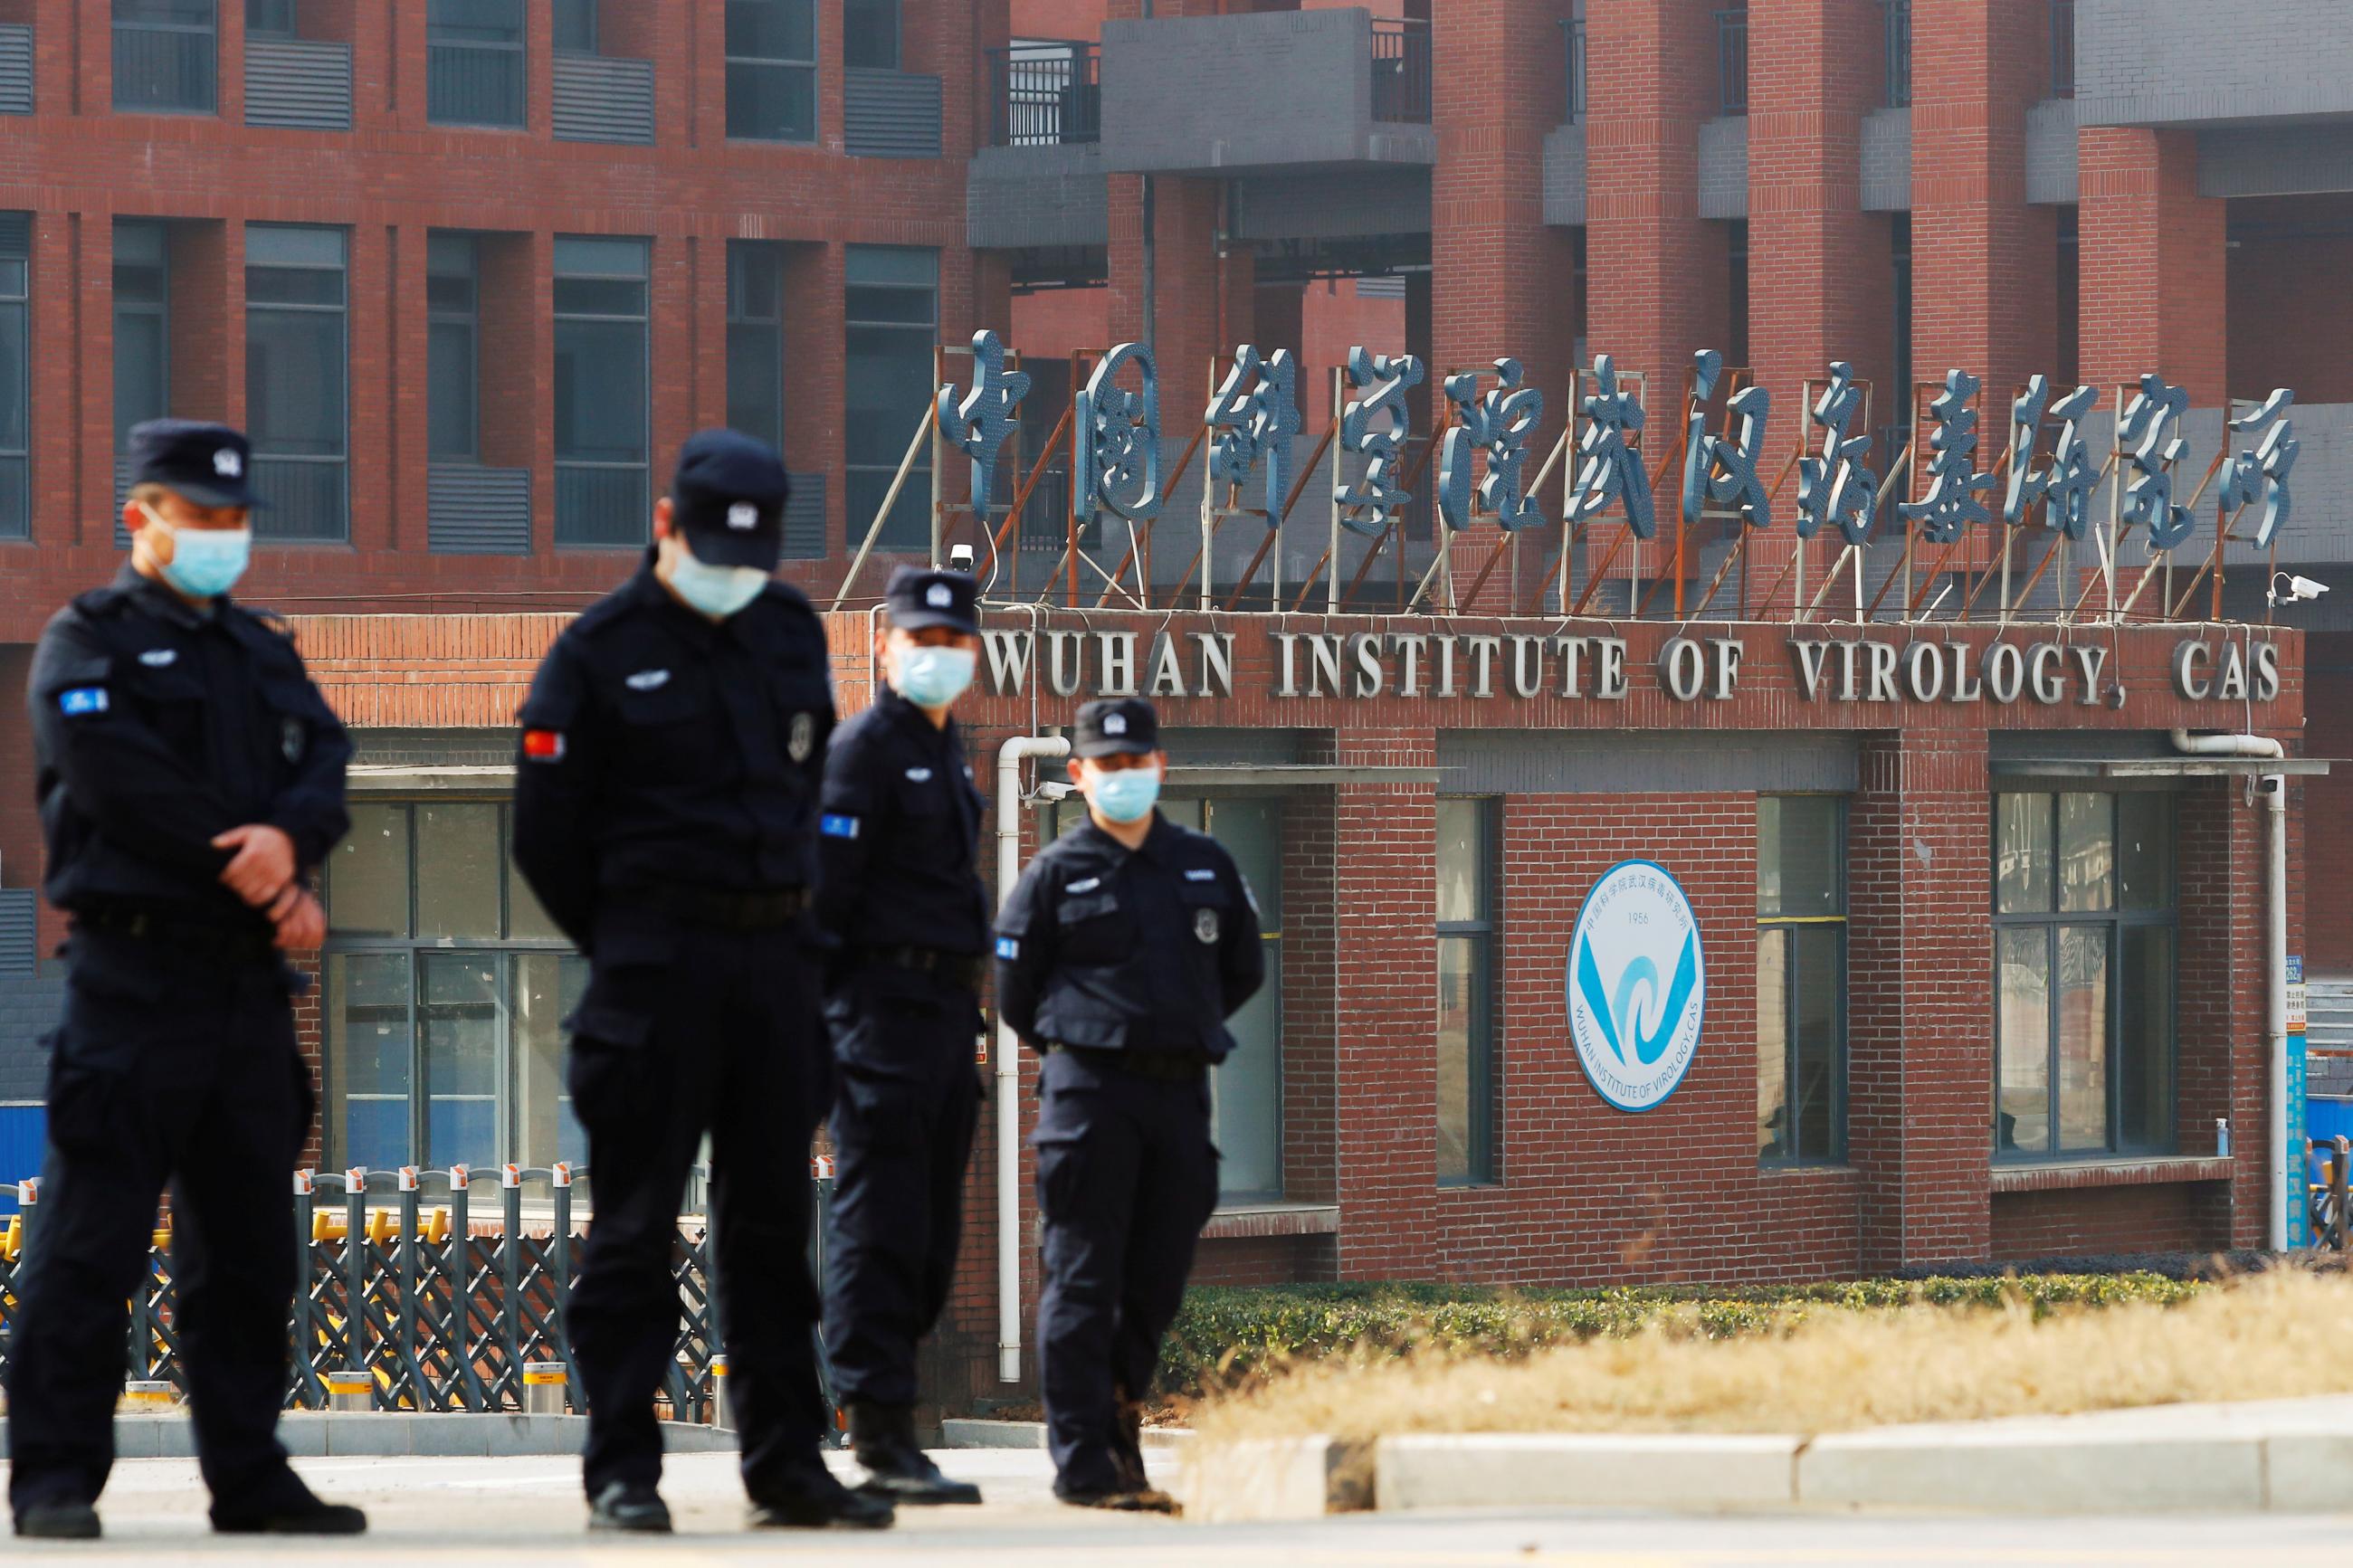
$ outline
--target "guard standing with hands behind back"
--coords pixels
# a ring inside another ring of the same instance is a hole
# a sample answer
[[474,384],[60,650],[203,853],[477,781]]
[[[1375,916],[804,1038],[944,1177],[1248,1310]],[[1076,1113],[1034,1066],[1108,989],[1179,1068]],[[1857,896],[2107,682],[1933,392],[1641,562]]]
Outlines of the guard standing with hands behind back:
[[311,1125],[310,1071],[298,1052],[290,997],[301,985],[283,952],[318,947],[325,921],[307,879],[350,826],[343,795],[351,743],[280,627],[227,597],[250,557],[249,447],[244,435],[220,425],[162,419],[131,431],[132,557],[112,584],[80,595],[51,620],[35,652],[29,690],[49,901],[72,918],[63,1026],[54,1037],[40,1223],[20,1282],[10,1362],[11,1501],[20,1536],[89,1539],[101,1529],[93,1506],[111,1468],[113,1406],[123,1384],[127,1300],[145,1275],[159,1192],[171,1184],[177,1328],[213,1527],[222,1532],[358,1533],[366,1524],[360,1510],[321,1502],[294,1473],[274,1433],[288,1379],[288,1317],[297,1281],[291,1173]]
[[1070,775],[1086,795],[1089,818],[1038,854],[999,915],[996,992],[1002,1020],[1042,1053],[1039,1116],[1031,1139],[1045,1236],[1037,1340],[1056,1496],[1074,1505],[1170,1511],[1174,1502],[1148,1486],[1140,1447],[1140,1417],[1165,1333],[1180,1303],[1197,1242],[1219,1194],[1218,1156],[1209,1138],[1208,1069],[1234,1049],[1225,1021],[1256,993],[1265,977],[1256,906],[1236,866],[1216,840],[1167,821],[1155,808],[1166,761],[1151,703],[1134,698],[1090,701],[1080,710]]
[[973,1046],[981,1025],[977,996],[989,942],[989,906],[976,870],[982,806],[950,709],[972,680],[977,654],[976,584],[963,573],[901,567],[889,581],[877,656],[888,680],[872,705],[836,731],[828,752],[820,832],[819,921],[838,945],[829,963],[827,1011],[839,1077],[830,1131],[837,1162],[830,1225],[825,1341],[868,1489],[905,1503],[978,1503],[978,1488],[945,1479],[915,1439],[916,1348],[946,1303],[955,1264],[964,1183],[980,1100]]
[[549,913],[592,961],[591,980],[573,1022],[568,1085],[589,1141],[595,1210],[566,1319],[589,1409],[584,1473],[592,1528],[667,1532],[670,1518],[657,1490],[663,1447],[652,1401],[678,1340],[680,1304],[670,1263],[686,1180],[706,1131],[712,1137],[711,1203],[716,1291],[754,1526],[888,1525],[891,1505],[842,1488],[818,1452],[828,1424],[812,1343],[818,1300],[805,1256],[811,1204],[807,1150],[831,1089],[814,956],[805,929],[823,749],[834,716],[823,627],[802,595],[771,576],[780,555],[786,474],[773,448],[718,429],[687,441],[640,571],[565,628],[542,665],[522,710],[514,858]]

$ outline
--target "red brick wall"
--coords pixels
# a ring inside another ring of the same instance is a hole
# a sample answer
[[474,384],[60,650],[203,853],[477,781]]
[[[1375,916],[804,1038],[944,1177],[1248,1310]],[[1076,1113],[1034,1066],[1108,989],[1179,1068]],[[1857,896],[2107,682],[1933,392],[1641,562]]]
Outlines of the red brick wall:
[[2022,1262],[2058,1256],[2217,1249],[2229,1245],[2225,1226],[2218,1226],[2216,1206],[2207,1187],[2193,1183],[1995,1195],[1992,1201],[1990,1255],[1995,1260]]
[[[2323,757],[2353,757],[2353,632],[2307,633],[2305,753]],[[2353,778],[2333,770],[2329,775],[2302,781],[2307,877],[2312,885],[2337,891],[2353,887]],[[2353,900],[2332,894],[2309,904],[2306,963],[2308,974],[2328,977],[2353,976]]]
[[1232,1286],[1263,1286],[1332,1279],[1334,1275],[1332,1237],[1325,1236],[1203,1239],[1199,1246],[1190,1280],[1195,1285]]
[[2346,305],[2340,282],[2353,268],[2353,237],[2343,234],[2353,203],[2343,196],[2235,200],[2230,205],[2234,237],[2228,259],[2229,390],[2232,396],[2260,400],[2274,387],[2291,386],[2301,403],[2332,403],[2353,399],[2353,313]]
[[2227,202],[2197,195],[2197,149],[2192,132],[2086,126],[2079,133],[2082,376],[2105,389],[2152,370],[2189,390],[2193,406],[2215,407],[2224,395],[2227,307],[2225,233]]

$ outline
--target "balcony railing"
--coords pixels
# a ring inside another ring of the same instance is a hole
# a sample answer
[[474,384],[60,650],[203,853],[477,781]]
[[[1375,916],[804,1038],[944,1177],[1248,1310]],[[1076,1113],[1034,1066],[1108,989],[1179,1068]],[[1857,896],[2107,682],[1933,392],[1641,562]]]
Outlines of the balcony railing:
[[1372,119],[1377,122],[1429,124],[1431,120],[1431,56],[1430,26],[1427,22],[1377,20],[1372,23]]
[[113,107],[119,111],[212,113],[216,108],[216,53],[215,34],[211,28],[119,23],[112,27]]
[[1905,108],[1911,105],[1912,85],[1912,0],[1883,0],[1885,68],[1885,105],[1891,108]]
[[257,456],[251,462],[253,489],[267,508],[256,515],[255,533],[275,540],[342,541],[348,537],[345,459],[338,457]]
[[992,111],[991,144],[997,146],[1040,146],[1098,142],[1101,138],[1101,98],[1098,47],[1094,43],[1075,41],[1030,41],[987,51]]
[[1585,21],[1581,18],[1564,18],[1560,21],[1566,54],[1566,123],[1579,123],[1585,119],[1587,111],[1587,40]]
[[525,59],[521,46],[461,43],[434,43],[427,49],[427,119],[434,123],[497,126],[522,126],[525,121]]
[[1719,113],[1727,116],[1744,115],[1747,112],[1748,87],[1747,11],[1743,7],[1715,13],[1719,58]]
[[2051,60],[2051,97],[2071,99],[2075,96],[2075,0],[2051,0],[2050,9]]

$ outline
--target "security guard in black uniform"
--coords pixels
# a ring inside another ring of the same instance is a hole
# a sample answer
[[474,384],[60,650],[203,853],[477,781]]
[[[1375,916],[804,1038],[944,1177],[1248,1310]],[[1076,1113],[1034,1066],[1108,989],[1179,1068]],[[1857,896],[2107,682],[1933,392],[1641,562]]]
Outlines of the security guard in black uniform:
[[978,1503],[978,1488],[945,1479],[923,1452],[915,1436],[916,1347],[946,1304],[955,1261],[965,1178],[980,1100],[973,1045],[981,1025],[977,998],[989,938],[988,903],[976,869],[982,807],[950,708],[972,680],[979,644],[974,579],[961,573],[901,567],[885,588],[888,625],[875,650],[889,682],[871,706],[835,731],[827,757],[819,843],[819,922],[837,945],[829,964],[827,1011],[839,1076],[830,1131],[837,1162],[828,1260],[826,1343],[868,1489],[906,1503]]
[[1039,1120],[1031,1138],[1045,1234],[1037,1341],[1056,1495],[1071,1504],[1168,1511],[1175,1504],[1147,1484],[1140,1447],[1140,1403],[1149,1389],[1162,1338],[1180,1302],[1199,1232],[1219,1194],[1218,1156],[1209,1136],[1208,1069],[1234,1048],[1225,1023],[1262,984],[1264,972],[1256,905],[1231,858],[1213,839],[1170,823],[1155,809],[1166,763],[1152,705],[1133,698],[1088,702],[1080,711],[1070,775],[1087,795],[1089,819],[1043,849],[1025,873],[997,920],[997,994],[1001,1018],[1043,1056]]
[[11,1498],[19,1535],[88,1539],[100,1533],[93,1506],[111,1468],[113,1406],[123,1384],[127,1300],[144,1276],[159,1192],[172,1185],[179,1342],[214,1528],[224,1532],[358,1533],[361,1510],[321,1502],[293,1473],[273,1432],[286,1387],[296,1238],[290,1177],[314,1104],[289,1003],[301,983],[283,952],[319,945],[325,921],[306,880],[349,826],[343,793],[351,744],[279,625],[226,597],[250,555],[248,446],[241,433],[216,425],[156,420],[131,432],[132,560],[110,586],[82,595],[52,619],[38,643],[28,686],[50,901],[72,916],[64,1024],[53,1039],[43,1198],[13,1331],[10,1381]]
[[831,1089],[807,915],[821,762],[834,715],[823,626],[801,594],[770,576],[779,558],[786,474],[773,448],[718,429],[687,441],[639,572],[564,631],[543,662],[522,711],[514,858],[554,920],[592,960],[592,976],[573,1024],[568,1085],[589,1142],[595,1211],[566,1319],[591,1416],[584,1468],[593,1528],[664,1531],[670,1521],[657,1490],[663,1449],[652,1402],[677,1341],[680,1304],[670,1266],[685,1182],[706,1131],[713,1141],[711,1193],[718,1304],[755,1526],[888,1525],[891,1505],[842,1488],[818,1452],[828,1421],[818,1386],[812,1331],[818,1307],[806,1257],[811,1198],[807,1151]]

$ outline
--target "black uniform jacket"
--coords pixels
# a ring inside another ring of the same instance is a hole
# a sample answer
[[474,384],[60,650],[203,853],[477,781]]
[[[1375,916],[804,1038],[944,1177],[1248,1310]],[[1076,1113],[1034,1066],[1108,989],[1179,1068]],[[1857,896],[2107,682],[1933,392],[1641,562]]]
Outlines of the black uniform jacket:
[[988,902],[976,867],[983,805],[966,764],[961,732],[953,721],[939,728],[918,708],[886,688],[872,706],[845,722],[832,738],[826,761],[819,835],[818,922],[847,950],[918,948],[978,957],[988,949]]
[[80,595],[49,621],[36,650],[27,690],[37,759],[37,791],[48,858],[45,890],[51,903],[72,911],[110,907],[268,929],[266,920],[217,880],[232,856],[210,841],[233,826],[267,823],[290,835],[302,871],[313,870],[348,829],[344,773],[353,749],[344,729],[311,682],[292,644],[272,620],[222,597],[202,609],[126,566],[111,585]]
[[543,660],[523,706],[514,819],[514,858],[554,920],[585,951],[592,950],[600,904],[608,891],[668,887],[752,892],[804,889],[813,881],[813,841],[824,748],[834,721],[827,647],[820,621],[797,589],[774,581],[745,608],[717,623],[681,605],[653,574],[650,548],[638,573],[567,626]]
[[1221,1060],[1234,1047],[1224,1022],[1259,990],[1265,974],[1256,903],[1229,855],[1213,838],[1176,825],[1155,812],[1149,836],[1133,853],[1086,819],[1038,854],[997,920],[996,987],[1001,1017],[1031,1044],[1198,1053]]

